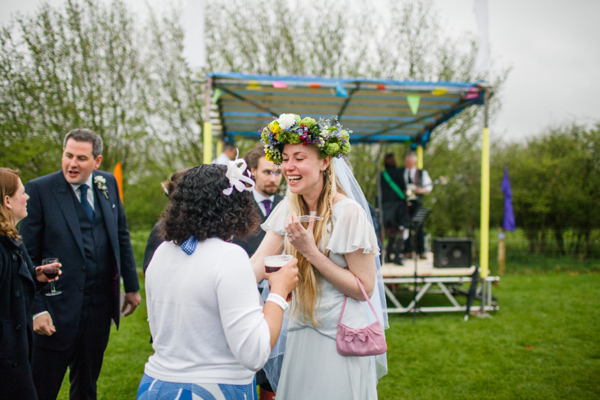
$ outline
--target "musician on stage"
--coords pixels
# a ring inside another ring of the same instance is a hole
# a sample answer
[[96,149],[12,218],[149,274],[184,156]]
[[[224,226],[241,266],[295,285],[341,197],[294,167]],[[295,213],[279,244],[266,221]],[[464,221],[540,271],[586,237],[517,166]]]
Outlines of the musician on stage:
[[[408,204],[408,215],[412,218],[423,205],[425,195],[431,193],[433,187],[433,183],[427,171],[426,170],[417,168],[417,157],[415,153],[411,152],[405,156],[405,167],[400,169],[405,185]],[[425,259],[424,250],[424,235],[423,226],[420,226],[416,232],[415,249],[414,249],[411,235],[405,241],[405,258],[412,258],[412,254],[415,250],[419,258]]]

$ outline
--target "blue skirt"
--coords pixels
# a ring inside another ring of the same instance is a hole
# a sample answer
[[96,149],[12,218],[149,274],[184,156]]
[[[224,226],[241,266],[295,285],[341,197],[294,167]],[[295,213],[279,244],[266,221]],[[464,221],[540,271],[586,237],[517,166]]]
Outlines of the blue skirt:
[[158,380],[144,374],[140,383],[136,399],[139,400],[217,400],[221,399],[230,400],[257,400],[256,386],[254,382],[247,385],[207,384],[201,386],[197,384],[169,382]]

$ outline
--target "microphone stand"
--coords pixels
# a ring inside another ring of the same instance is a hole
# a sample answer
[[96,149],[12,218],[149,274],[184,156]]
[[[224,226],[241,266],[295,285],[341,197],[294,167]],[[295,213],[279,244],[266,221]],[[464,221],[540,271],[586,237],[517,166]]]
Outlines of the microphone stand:
[[422,226],[430,211],[430,209],[420,208],[417,212],[412,218],[411,223],[411,239],[413,252],[414,266],[414,275],[413,298],[413,324],[416,323],[416,313],[418,312],[417,301],[417,293],[418,275],[417,271],[418,263],[418,258],[416,248],[416,237],[418,229]]

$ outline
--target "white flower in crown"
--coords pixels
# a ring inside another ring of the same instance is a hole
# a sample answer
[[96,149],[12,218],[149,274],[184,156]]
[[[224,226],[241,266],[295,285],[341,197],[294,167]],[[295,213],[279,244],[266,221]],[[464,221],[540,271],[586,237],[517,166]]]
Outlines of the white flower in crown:
[[108,193],[106,183],[106,179],[103,177],[98,175],[94,177],[94,182],[100,191],[102,192],[106,199],[108,199]]
[[280,128],[284,130],[288,129],[296,123],[295,115],[293,114],[281,114],[277,121]]
[[253,189],[255,183],[249,176],[245,175],[247,165],[244,159],[238,159],[239,154],[239,150],[236,149],[237,153],[236,155],[236,159],[228,162],[226,176],[229,179],[230,187],[223,190],[224,194],[230,196],[234,188],[240,192],[245,190],[249,191]]

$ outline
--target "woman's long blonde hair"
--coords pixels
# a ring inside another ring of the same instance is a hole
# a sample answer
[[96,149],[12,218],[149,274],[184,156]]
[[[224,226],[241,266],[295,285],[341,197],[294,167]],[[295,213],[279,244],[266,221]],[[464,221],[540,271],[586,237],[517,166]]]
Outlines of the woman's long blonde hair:
[[[307,322],[312,322],[315,326],[319,325],[315,318],[315,310],[319,296],[317,283],[321,276],[317,269],[311,265],[299,251],[286,240],[286,253],[291,254],[298,259],[298,284],[294,292],[293,300],[295,313]],[[328,225],[333,229],[332,213],[333,201],[337,193],[344,193],[335,174],[334,163],[332,161],[323,173],[324,184],[317,203],[317,215],[323,217],[323,220],[316,221],[314,225],[314,234],[315,242],[321,251],[328,257],[329,251],[325,249],[324,239],[327,234]],[[295,212],[299,215],[308,215],[310,211],[303,197],[288,191],[287,195],[289,203],[289,213]]]
[[5,196],[12,197],[19,188],[19,178],[18,171],[7,168],[0,168],[0,194],[1,198],[0,209],[0,235],[4,235],[12,238],[16,240],[21,239],[14,223],[12,214],[6,207],[4,203]]

